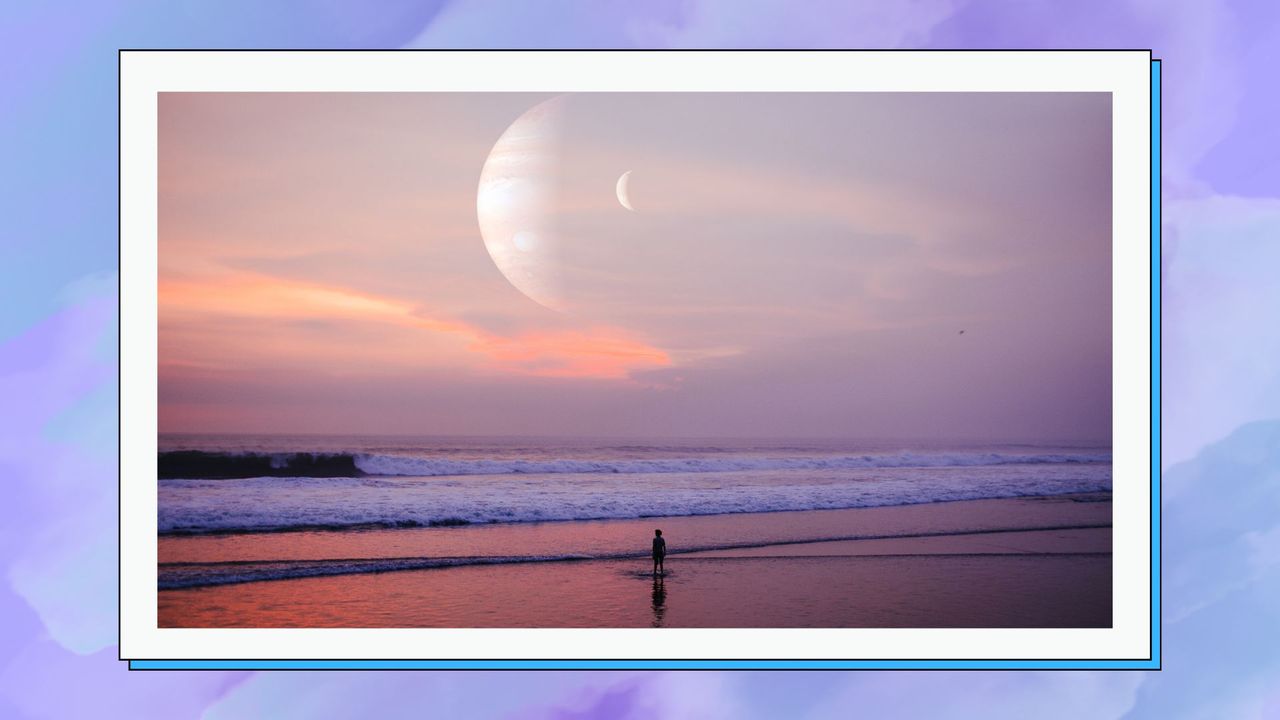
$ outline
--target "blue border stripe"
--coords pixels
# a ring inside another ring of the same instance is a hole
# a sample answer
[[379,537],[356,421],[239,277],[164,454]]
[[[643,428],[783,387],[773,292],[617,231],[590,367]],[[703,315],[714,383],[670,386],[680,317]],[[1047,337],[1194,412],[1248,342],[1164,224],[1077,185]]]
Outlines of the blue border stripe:
[[1160,347],[1160,269],[1160,147],[1161,66],[1158,60],[1151,62],[1151,343],[1151,420],[1152,426],[1151,475],[1151,659],[1117,660],[567,660],[139,660],[129,660],[130,670],[769,670],[1160,670],[1161,645],[1160,640],[1161,583],[1160,570],[1160,462],[1161,454],[1160,431]]
[[1151,528],[1152,534],[1151,559],[1152,567],[1151,628],[1151,647],[1152,657],[1158,667],[1161,654],[1160,634],[1161,600],[1161,416],[1161,209],[1162,202],[1161,163],[1161,65],[1158,60],[1152,62],[1151,77],[1151,264],[1152,350],[1151,354],[1152,448]]
[[1121,669],[1159,669],[1156,660],[1056,660],[1034,661],[1012,660],[805,660],[797,661],[773,660],[682,660],[428,660],[282,660],[260,661],[226,660],[132,660],[130,670],[484,670],[825,670],[910,670],[914,669],[975,670],[1059,669],[1074,670]]

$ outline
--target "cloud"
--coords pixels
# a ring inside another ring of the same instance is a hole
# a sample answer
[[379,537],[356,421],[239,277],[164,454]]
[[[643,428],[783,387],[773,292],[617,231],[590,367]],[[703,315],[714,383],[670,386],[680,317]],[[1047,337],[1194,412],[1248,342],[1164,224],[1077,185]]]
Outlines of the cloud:
[[[165,332],[180,333],[186,325],[205,324],[218,318],[235,320],[231,333],[253,332],[244,325],[259,322],[272,323],[273,332],[292,331],[299,333],[298,341],[310,356],[327,351],[339,357],[350,351],[351,337],[331,338],[326,323],[346,321],[382,326],[400,334],[419,334],[459,346],[480,357],[479,372],[544,377],[622,380],[637,371],[671,366],[669,354],[618,329],[604,326],[525,330],[503,335],[457,320],[438,317],[408,302],[340,288],[257,275],[239,274],[234,276],[201,280],[165,280],[160,283],[162,366],[206,366],[238,362],[244,355],[219,353],[219,343],[204,343],[196,353],[189,352],[198,339],[186,344],[166,343]],[[365,361],[399,366],[419,362],[429,365],[438,360],[419,352],[410,356],[382,355],[377,347],[360,355]],[[300,321],[318,321],[320,343],[308,340]],[[266,355],[295,355],[285,341],[266,351]]]

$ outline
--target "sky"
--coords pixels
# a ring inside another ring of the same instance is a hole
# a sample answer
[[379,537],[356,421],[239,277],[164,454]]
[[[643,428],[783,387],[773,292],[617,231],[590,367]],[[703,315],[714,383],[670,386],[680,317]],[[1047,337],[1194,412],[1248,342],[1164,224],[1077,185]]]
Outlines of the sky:
[[[159,105],[159,407],[161,432],[891,438],[930,440],[1109,442],[1111,431],[1111,105],[1109,94],[1005,93],[375,94],[163,93]],[[628,170],[631,211],[618,201],[617,180]]]

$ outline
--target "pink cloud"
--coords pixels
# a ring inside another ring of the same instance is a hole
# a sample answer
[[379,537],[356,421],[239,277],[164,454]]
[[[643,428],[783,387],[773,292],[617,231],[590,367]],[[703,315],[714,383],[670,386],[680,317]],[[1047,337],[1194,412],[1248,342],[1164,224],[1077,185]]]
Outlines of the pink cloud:
[[[269,348],[256,341],[258,359],[286,365],[294,358],[356,360],[370,369],[380,363],[391,366],[417,362],[432,366],[449,359],[449,348],[462,348],[473,357],[453,359],[468,363],[478,372],[540,377],[624,380],[634,372],[669,367],[673,362],[666,352],[620,330],[607,326],[525,331],[510,336],[499,334],[456,320],[438,317],[408,302],[339,288],[256,275],[240,274],[224,278],[160,282],[161,326],[177,339],[185,327],[229,323],[233,335],[243,337],[272,337]],[[278,336],[290,331],[278,322],[284,320],[319,320],[357,323],[381,329],[386,342],[367,343],[365,348],[351,348],[351,340],[314,342],[302,333],[292,338]],[[160,358],[161,367],[200,366],[224,367],[243,363],[247,355],[220,342],[166,343],[163,330]]]

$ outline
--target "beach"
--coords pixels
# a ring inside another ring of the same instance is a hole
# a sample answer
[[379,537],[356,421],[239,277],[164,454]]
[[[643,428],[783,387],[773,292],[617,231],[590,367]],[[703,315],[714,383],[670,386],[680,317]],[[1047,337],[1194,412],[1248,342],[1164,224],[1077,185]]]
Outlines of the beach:
[[[168,534],[159,538],[159,623],[161,627],[1109,627],[1111,623],[1111,505],[1109,492],[1092,492],[836,509],[402,528],[315,529],[246,533]],[[664,578],[654,578],[647,548],[654,528],[662,528],[669,550]]]

